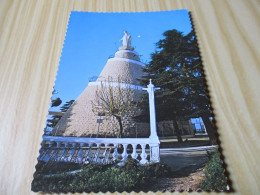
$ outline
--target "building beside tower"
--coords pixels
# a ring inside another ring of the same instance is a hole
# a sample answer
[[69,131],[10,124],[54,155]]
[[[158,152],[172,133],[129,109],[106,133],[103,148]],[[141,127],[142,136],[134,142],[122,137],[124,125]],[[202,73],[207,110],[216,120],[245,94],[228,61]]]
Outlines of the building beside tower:
[[[115,54],[113,58],[108,59],[102,71],[99,76],[95,81],[89,82],[88,86],[85,89],[59,121],[53,129],[52,135],[57,136],[69,136],[92,137],[117,137],[120,128],[117,119],[113,116],[105,116],[101,113],[97,113],[93,112],[93,104],[96,100],[96,93],[104,83],[110,82],[108,83],[117,88],[119,80],[121,88],[128,87],[133,88],[135,101],[140,101],[141,95],[146,92],[142,91],[143,86],[140,86],[138,80],[144,75],[143,68],[145,65],[141,62],[138,54],[131,45],[131,37],[125,30],[123,39],[123,45]],[[148,137],[150,134],[150,125],[146,122],[138,122],[133,119],[130,114],[122,117],[123,133],[123,137]],[[174,129],[171,121],[157,123],[158,129],[158,134],[162,136],[170,136],[174,135]],[[183,133],[186,134],[193,135],[194,133],[190,121],[184,121],[179,123],[182,127]]]

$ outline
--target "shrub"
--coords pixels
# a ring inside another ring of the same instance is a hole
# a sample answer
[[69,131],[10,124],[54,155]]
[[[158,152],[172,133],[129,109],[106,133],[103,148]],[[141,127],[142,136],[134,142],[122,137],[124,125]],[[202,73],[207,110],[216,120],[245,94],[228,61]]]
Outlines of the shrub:
[[205,169],[205,179],[202,183],[200,187],[204,190],[219,190],[221,191],[226,190],[227,184],[227,179],[224,172],[225,172],[224,168],[223,167],[223,163],[221,159],[220,158],[220,153],[216,150],[210,157],[210,159],[208,163],[206,164]]
[[50,174],[61,173],[69,171],[71,171],[80,169],[85,166],[83,165],[78,163],[66,162],[59,162],[51,161],[47,162],[39,161],[38,162],[35,168],[38,173]]
[[66,174],[58,175],[50,177],[46,177],[41,173],[37,173],[34,175],[34,179],[32,183],[32,191],[55,192],[83,192],[81,191],[90,192],[106,192],[108,191],[113,192],[117,191],[119,192],[137,190],[142,188],[146,184],[151,182],[153,178],[159,177],[163,177],[167,175],[170,169],[165,165],[161,163],[152,164],[152,165],[139,166],[136,160],[129,158],[126,162],[124,166],[120,167],[113,165],[103,165],[91,164],[84,166],[81,172],[71,175]]

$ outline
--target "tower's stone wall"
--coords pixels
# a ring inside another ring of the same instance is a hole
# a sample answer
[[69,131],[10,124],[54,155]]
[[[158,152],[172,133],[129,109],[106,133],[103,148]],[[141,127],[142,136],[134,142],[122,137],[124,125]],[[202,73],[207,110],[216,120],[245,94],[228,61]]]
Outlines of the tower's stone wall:
[[137,53],[133,51],[125,50],[120,50],[115,53],[115,58],[122,58],[131,59],[133,60],[140,61],[140,59]]
[[[52,131],[52,134],[58,136],[77,136],[96,137],[97,135],[100,137],[117,137],[119,130],[119,124],[115,117],[111,116],[97,116],[92,110],[93,108],[91,103],[96,101],[96,91],[98,90],[98,86],[88,86],[70,108],[63,116]],[[138,136],[147,137],[149,136],[149,124],[145,123],[136,123],[131,117],[131,113],[122,118],[123,128],[124,129],[123,134],[124,137],[136,137],[136,133]],[[103,119],[102,123],[97,123],[98,119]],[[142,129],[141,131],[137,129]]]
[[118,81],[118,78],[122,79],[122,82],[131,82],[131,84],[138,84],[137,78],[138,79],[139,79],[143,76],[143,72],[142,68],[143,68],[138,62],[124,61],[120,59],[114,58],[113,59],[109,59],[106,65],[102,71],[100,75],[97,80],[98,81],[104,81],[109,78],[110,78],[114,81]]

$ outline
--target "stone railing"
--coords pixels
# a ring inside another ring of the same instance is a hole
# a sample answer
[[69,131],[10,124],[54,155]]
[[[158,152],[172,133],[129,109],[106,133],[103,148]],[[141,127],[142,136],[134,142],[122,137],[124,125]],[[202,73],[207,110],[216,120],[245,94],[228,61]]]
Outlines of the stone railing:
[[138,160],[140,164],[154,163],[160,161],[159,148],[159,143],[152,140],[154,139],[146,138],[97,138],[75,137],[67,137],[47,136],[43,136],[43,140],[42,145],[38,159],[39,160],[47,162],[48,161],[69,162],[82,163],[88,164],[89,163],[98,163],[107,164],[120,161],[124,162],[130,155],[134,159]]

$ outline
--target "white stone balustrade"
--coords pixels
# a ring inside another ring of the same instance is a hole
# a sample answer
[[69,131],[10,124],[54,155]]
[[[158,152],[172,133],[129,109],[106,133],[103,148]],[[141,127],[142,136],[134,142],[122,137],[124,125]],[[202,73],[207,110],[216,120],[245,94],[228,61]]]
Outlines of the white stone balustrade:
[[[40,155],[38,159],[46,162],[49,161],[67,162],[84,163],[100,163],[105,164],[112,163],[116,161],[125,161],[130,156],[134,159],[138,160],[140,164],[159,162],[159,155],[157,155],[157,159],[155,159],[156,155],[151,152],[157,148],[155,152],[159,152],[159,144],[155,145],[151,143],[151,138],[96,138],[74,137],[43,136],[42,148],[40,150]],[[119,146],[123,147],[121,153],[118,152]]]
[[[97,138],[75,137],[43,136],[42,146],[40,150],[40,155],[37,159],[45,162],[50,161],[69,162],[82,163],[100,163],[105,164],[112,163],[118,161],[125,161],[131,155],[132,158],[138,160],[140,164],[155,163],[160,161],[160,155],[159,146],[160,142],[158,136],[157,136],[155,108],[154,91],[158,89],[152,83],[151,78],[148,87],[142,89],[147,91],[149,95],[150,125],[150,138]],[[118,152],[119,146],[122,146],[123,152],[121,153]],[[147,155],[147,148],[146,148],[148,144],[149,148],[149,155]],[[133,149],[127,149],[130,144]]]

